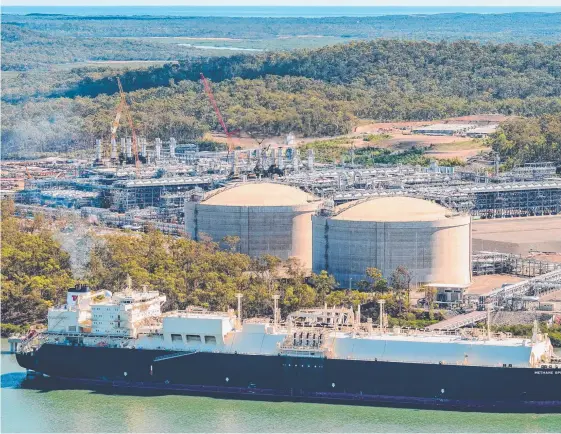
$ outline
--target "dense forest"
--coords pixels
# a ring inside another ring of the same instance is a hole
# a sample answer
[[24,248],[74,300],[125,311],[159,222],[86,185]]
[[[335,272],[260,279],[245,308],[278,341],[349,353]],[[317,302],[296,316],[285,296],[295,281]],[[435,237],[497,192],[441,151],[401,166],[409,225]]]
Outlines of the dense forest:
[[[207,58],[191,58],[180,63],[121,73],[121,79],[129,98],[140,133],[149,138],[174,136],[181,142],[193,140],[210,130],[220,131],[220,127],[199,82],[200,71],[212,80],[216,98],[230,128],[265,136],[281,135],[292,131],[301,136],[336,136],[352,132],[357,119],[364,118],[382,121],[425,120],[480,113],[497,113],[536,116],[561,113],[561,45],[483,45],[471,42],[437,43],[379,40],[368,42],[355,42],[312,50]],[[3,155],[19,155],[24,149],[28,152],[64,151],[91,147],[96,137],[107,137],[110,123],[117,103],[115,71],[101,70],[83,77],[74,71],[69,80],[32,87],[35,93],[18,98],[18,92],[8,87],[3,103],[2,129],[4,136]]]
[[[395,93],[404,97],[421,95],[485,101],[561,96],[561,44],[551,46],[539,45],[483,45],[466,41],[450,43],[406,42],[394,40],[377,40],[369,42],[355,42],[309,50],[213,58],[197,58],[185,60],[178,65],[167,65],[143,71],[130,71],[121,77],[122,85],[129,91],[170,85],[170,81],[199,80],[201,71],[208,78],[216,82],[238,78],[247,79],[263,78],[269,75],[280,76],[302,77],[337,85],[352,85],[354,92],[368,90],[379,96]],[[117,91],[115,79],[108,77],[98,80],[87,78],[65,92],[63,96],[96,96],[101,93],[113,93]]]
[[529,162],[550,161],[556,163],[561,162],[561,116],[557,115],[546,115],[541,117],[522,119],[514,119],[503,123],[497,131],[488,138],[488,144],[503,158],[506,168],[511,167],[515,165]]
[[189,56],[208,56],[229,54],[226,50],[198,49],[175,37],[218,38],[223,40],[198,41],[204,45],[251,47],[267,50],[281,50],[301,48],[310,48],[352,40],[383,38],[431,41],[436,42],[462,40],[501,43],[532,43],[555,44],[561,42],[560,14],[533,13],[493,14],[446,14],[367,17],[292,18],[180,17],[138,16],[134,17],[105,16],[16,15],[3,13],[1,17],[2,27],[2,71],[20,71],[86,61],[159,60],[181,60]]
[[[215,94],[230,128],[256,132],[265,135],[276,135],[293,131],[306,135],[336,135],[352,131],[354,120],[351,103],[342,96],[331,98],[328,86],[303,79],[279,80],[274,77],[270,80],[235,80],[215,87]],[[101,95],[95,98],[55,98],[31,100],[15,104],[3,104],[2,128],[4,145],[2,151],[4,156],[82,149],[91,149],[96,137],[108,138],[109,130],[118,102],[117,95]],[[209,129],[220,131],[220,126],[200,83],[184,81],[176,85],[133,92],[129,94],[137,132],[151,140],[157,137],[176,137],[180,143],[190,142],[199,138]],[[300,80],[305,82],[298,92],[290,92],[283,84],[298,86]],[[121,125],[121,132],[127,133],[127,126]]]
[[465,39],[486,42],[510,42],[523,43],[532,42],[555,43],[561,42],[560,13],[514,13],[492,14],[450,13],[442,14],[397,15],[352,17],[319,17],[315,18],[295,17],[211,17],[151,16],[74,16],[33,14],[28,16],[3,14],[2,24],[13,24],[29,30],[44,31],[56,36],[95,37],[169,37],[186,36],[219,38],[270,39],[281,37],[305,35],[371,39],[378,38],[441,41]]
[[40,217],[32,221],[23,221],[13,217],[13,202],[6,200],[2,200],[1,225],[2,243],[1,248],[2,268],[0,276],[1,288],[1,302],[2,336],[13,331],[18,331],[19,327],[33,323],[45,321],[48,308],[62,301],[65,297],[66,289],[72,286],[74,282],[71,271],[69,255],[61,249],[59,244],[53,239],[52,234],[45,226],[45,221]]
[[[280,305],[283,315],[298,309],[325,304],[353,306],[364,304],[362,311],[365,316],[377,316],[376,299],[382,297],[387,300],[388,313],[392,316],[391,324],[405,324],[423,326],[441,318],[439,312],[427,312],[413,309],[409,304],[408,270],[398,267],[389,280],[383,279],[379,271],[373,268],[365,270],[364,280],[356,283],[357,290],[339,290],[335,279],[324,271],[307,277],[297,260],[282,261],[276,257],[267,255],[254,259],[234,251],[238,240],[234,236],[227,240],[232,249],[220,250],[218,244],[210,241],[200,242],[166,236],[157,231],[151,231],[146,234],[116,234],[96,237],[85,276],[79,281],[89,283],[93,288],[113,290],[124,287],[129,275],[137,288],[146,285],[167,295],[165,310],[182,309],[192,304],[218,310],[224,310],[234,305],[236,292],[244,294],[244,316],[268,316],[272,314],[272,294],[281,293]],[[13,217],[13,204],[5,200],[2,204],[2,296],[1,300],[3,336],[14,331],[20,331],[34,323],[45,323],[47,307],[64,302],[66,289],[74,285],[68,255],[55,240],[47,221],[39,216],[32,220],[21,220]],[[427,289],[427,296],[434,298],[434,293]]]

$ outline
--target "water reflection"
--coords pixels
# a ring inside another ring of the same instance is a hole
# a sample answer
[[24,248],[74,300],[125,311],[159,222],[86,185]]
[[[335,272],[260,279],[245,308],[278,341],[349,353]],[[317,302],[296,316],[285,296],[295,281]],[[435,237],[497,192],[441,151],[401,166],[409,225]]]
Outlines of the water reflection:
[[2,389],[16,389],[21,387],[21,383],[25,380],[26,374],[22,372],[12,372],[10,373],[2,374],[0,377],[0,385]]

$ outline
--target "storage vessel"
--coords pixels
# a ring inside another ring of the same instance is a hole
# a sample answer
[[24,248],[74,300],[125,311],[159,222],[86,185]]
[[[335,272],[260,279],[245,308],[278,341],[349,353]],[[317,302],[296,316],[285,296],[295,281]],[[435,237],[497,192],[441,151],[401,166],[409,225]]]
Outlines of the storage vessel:
[[555,358],[549,338],[535,327],[532,339],[522,339],[478,329],[445,332],[385,327],[382,303],[379,323],[361,321],[360,310],[338,307],[299,310],[281,320],[278,304],[278,296],[274,296],[273,318],[241,319],[241,297],[238,293],[238,311],[215,312],[196,307],[163,313],[161,307],[167,298],[156,291],[133,291],[130,286],[123,292],[93,291],[83,285],[69,290],[66,305],[48,310],[48,329],[42,333],[31,333],[19,344],[17,362],[31,373],[76,383],[123,388],[165,390],[184,393],[280,400],[294,400],[468,409],[529,410],[561,411],[561,361]]

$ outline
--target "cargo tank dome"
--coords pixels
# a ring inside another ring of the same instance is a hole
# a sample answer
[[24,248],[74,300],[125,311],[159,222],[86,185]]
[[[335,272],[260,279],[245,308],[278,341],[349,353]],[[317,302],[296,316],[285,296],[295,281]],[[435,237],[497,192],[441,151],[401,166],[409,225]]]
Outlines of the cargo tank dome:
[[304,205],[313,201],[318,201],[313,196],[297,188],[285,185],[273,183],[244,183],[232,187],[228,187],[218,190],[207,199],[201,202],[207,205],[238,206],[291,206]]
[[433,202],[421,199],[409,197],[385,197],[373,199],[360,203],[353,203],[338,208],[339,213],[333,217],[336,220],[361,221],[396,222],[431,221],[446,218],[453,213],[446,208]]
[[227,247],[222,241],[227,236],[239,237],[237,251],[255,257],[270,254],[285,260],[292,256],[299,259],[305,268],[310,269],[312,264],[312,236],[311,217],[321,205],[321,200],[295,187],[269,182],[247,182],[229,186],[210,192],[199,202],[185,202],[185,216],[186,232],[197,241],[205,235]]

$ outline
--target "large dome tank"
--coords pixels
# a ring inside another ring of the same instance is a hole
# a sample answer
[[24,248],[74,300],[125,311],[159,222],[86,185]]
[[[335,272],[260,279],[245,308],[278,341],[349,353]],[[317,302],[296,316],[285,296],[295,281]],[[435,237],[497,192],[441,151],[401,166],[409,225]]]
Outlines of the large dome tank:
[[199,240],[205,234],[211,237],[213,241],[220,242],[227,236],[237,236],[240,240],[237,251],[256,257],[267,253],[285,259],[296,256],[305,268],[311,268],[312,258],[311,217],[322,203],[319,199],[295,187],[269,182],[248,182],[232,185],[209,193],[199,202],[186,202],[185,211],[186,231],[194,239]]
[[453,287],[465,287],[471,283],[471,218],[467,215],[462,215],[433,202],[415,198],[394,196],[351,202],[338,207],[330,216],[315,215],[312,219],[313,231],[313,272],[325,270],[334,275],[341,287],[352,287],[354,283],[365,278],[366,268],[377,267],[388,280],[397,266],[405,266],[411,274],[413,287],[425,284],[436,284]]

